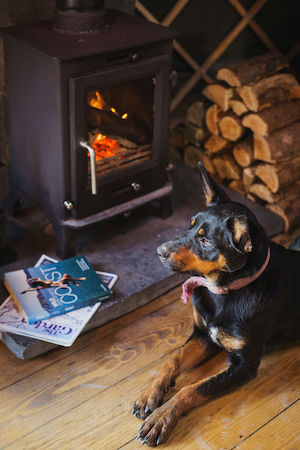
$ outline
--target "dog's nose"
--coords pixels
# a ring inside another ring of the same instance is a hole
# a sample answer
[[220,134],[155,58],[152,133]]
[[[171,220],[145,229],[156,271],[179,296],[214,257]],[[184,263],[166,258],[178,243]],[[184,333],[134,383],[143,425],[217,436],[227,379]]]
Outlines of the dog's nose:
[[170,251],[167,245],[163,244],[161,246],[157,248],[157,252],[159,256],[160,257],[166,259],[170,256]]

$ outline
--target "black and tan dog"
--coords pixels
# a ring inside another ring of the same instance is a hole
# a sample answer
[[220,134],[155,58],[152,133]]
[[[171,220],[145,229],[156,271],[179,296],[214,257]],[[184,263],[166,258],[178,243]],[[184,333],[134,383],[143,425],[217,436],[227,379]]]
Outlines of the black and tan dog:
[[[142,419],[146,419],[140,429],[138,437],[149,446],[156,446],[166,441],[181,416],[187,413],[190,409],[203,403],[256,376],[262,355],[269,349],[288,344],[300,338],[300,253],[286,249],[274,243],[269,242],[263,229],[249,209],[242,205],[231,201],[224,192],[220,190],[208,176],[200,163],[199,168],[207,207],[192,218],[187,232],[183,237],[167,242],[158,248],[159,257],[164,264],[172,270],[194,275],[183,284],[183,297],[185,301],[193,293],[194,331],[182,349],[167,362],[149,388],[133,405],[133,414]],[[219,373],[183,388],[163,405],[164,395],[182,372],[215,355],[221,350],[226,357],[226,363]]]

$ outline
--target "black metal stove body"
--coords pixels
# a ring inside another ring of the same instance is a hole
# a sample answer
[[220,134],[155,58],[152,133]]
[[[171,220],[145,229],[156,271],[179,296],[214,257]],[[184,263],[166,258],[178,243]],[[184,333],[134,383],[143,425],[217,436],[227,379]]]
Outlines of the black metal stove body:
[[[169,74],[171,63],[172,31],[133,16],[114,11],[107,11],[106,25],[103,31],[89,35],[66,36],[54,32],[48,22],[14,27],[3,30],[5,48],[8,101],[12,191],[32,199],[49,217],[54,224],[57,240],[57,253],[64,258],[74,252],[74,241],[71,231],[131,209],[153,199],[168,198],[172,189],[166,174],[169,121]],[[118,149],[116,156],[97,159],[103,149],[102,140],[99,155],[95,154],[93,142],[106,134]],[[100,106],[90,106],[101,97]]]

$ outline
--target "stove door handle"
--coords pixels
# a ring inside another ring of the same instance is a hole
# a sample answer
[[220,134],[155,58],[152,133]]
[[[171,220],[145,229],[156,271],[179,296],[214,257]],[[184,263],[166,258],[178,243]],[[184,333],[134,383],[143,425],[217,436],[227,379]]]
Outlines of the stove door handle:
[[96,167],[96,157],[94,148],[91,146],[85,141],[80,141],[80,146],[88,151],[88,152],[90,156],[90,160],[91,180],[91,191],[93,195],[97,195],[98,191],[97,190],[97,186]]

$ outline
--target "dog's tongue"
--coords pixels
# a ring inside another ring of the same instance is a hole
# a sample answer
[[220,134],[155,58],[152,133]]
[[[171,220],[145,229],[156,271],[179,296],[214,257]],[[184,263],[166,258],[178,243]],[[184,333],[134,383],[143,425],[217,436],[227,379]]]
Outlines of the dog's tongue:
[[193,293],[194,289],[201,286],[207,287],[207,281],[204,277],[194,276],[192,277],[191,277],[183,283],[182,288],[182,294],[181,298],[185,304],[186,303],[187,303],[189,298]]

